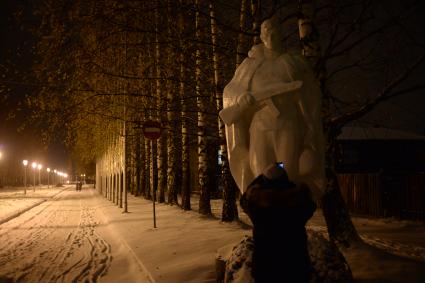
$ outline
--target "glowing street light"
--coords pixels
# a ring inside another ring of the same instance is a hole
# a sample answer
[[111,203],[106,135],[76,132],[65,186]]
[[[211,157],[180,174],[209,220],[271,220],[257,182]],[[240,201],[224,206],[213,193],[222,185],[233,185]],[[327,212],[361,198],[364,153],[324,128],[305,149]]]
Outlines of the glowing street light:
[[40,170],[41,172],[42,166],[41,164],[38,164],[37,169],[38,167],[39,172],[38,176],[39,180],[38,181],[38,185],[41,185]]
[[27,180],[27,170],[28,160],[23,160],[23,162],[22,162],[24,166],[25,170],[24,168],[24,194],[26,194]]
[[48,179],[47,177],[48,181],[48,189],[49,187],[49,180],[50,170],[51,172],[50,168],[45,169],[47,170],[47,175]]
[[33,191],[35,191],[35,169],[36,169],[38,164],[36,162],[32,162],[31,167],[32,165],[33,171]]

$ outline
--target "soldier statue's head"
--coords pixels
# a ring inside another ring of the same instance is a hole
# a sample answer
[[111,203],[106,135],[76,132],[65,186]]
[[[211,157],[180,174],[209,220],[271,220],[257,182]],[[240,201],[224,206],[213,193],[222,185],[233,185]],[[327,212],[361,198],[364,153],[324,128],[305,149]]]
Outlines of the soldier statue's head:
[[277,18],[275,16],[264,21],[261,25],[261,32],[260,37],[265,47],[273,51],[280,52],[282,51],[282,37],[281,32],[279,26],[279,22]]

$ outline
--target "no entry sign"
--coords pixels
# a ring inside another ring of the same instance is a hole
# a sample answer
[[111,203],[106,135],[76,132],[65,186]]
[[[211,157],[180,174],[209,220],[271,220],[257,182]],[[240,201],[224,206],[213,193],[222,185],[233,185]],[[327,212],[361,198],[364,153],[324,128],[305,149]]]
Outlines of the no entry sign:
[[156,121],[148,120],[143,125],[143,131],[145,138],[154,140],[159,138],[161,136],[162,126],[161,128],[161,123]]

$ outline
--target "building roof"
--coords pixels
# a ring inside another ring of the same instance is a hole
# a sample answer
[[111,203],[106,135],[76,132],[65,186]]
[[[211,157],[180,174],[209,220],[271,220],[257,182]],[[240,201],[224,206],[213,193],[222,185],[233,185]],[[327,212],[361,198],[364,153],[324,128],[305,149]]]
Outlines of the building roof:
[[400,130],[381,127],[355,127],[347,126],[342,129],[342,133],[338,137],[339,140],[420,140],[425,141],[425,136],[410,132],[402,131]]

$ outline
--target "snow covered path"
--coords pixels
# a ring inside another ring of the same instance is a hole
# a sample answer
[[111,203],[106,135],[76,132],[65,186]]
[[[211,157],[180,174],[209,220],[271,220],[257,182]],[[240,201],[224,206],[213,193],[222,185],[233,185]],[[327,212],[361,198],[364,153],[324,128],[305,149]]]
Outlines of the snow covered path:
[[[55,196],[15,218],[0,225],[0,277],[13,278],[18,282],[96,282],[101,277],[106,275],[110,268],[110,273],[102,281],[116,282],[116,274],[126,274],[128,282],[147,282],[146,278],[141,271],[137,269],[136,263],[123,256],[123,248],[119,241],[109,231],[103,216],[98,208],[98,195],[94,190],[86,189],[81,192],[77,192],[70,187]],[[117,259],[115,265],[111,266],[113,256]],[[126,269],[132,271],[126,273]]]
[[[215,259],[217,250],[237,243],[246,235],[251,235],[251,229],[239,222],[227,223],[220,222],[221,201],[217,200],[212,201],[214,217],[204,217],[195,211],[183,211],[179,207],[162,204],[156,204],[157,228],[152,228],[152,202],[139,197],[128,195],[129,213],[122,213],[123,209],[105,198],[92,188],[85,186],[81,192],[76,192],[73,185],[66,188],[37,188],[24,195],[22,188],[12,188],[0,190],[0,283],[11,282],[100,282],[113,283],[117,282],[142,283],[147,282],[170,283],[186,283],[215,282]],[[370,219],[353,217],[353,221],[365,244],[343,251],[350,265],[356,282],[425,282],[425,224],[405,221]],[[323,217],[319,210],[308,224],[308,229],[326,233],[326,228]],[[193,210],[197,207],[196,196],[193,200]],[[247,216],[241,213],[241,219],[245,220]]]

